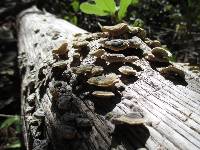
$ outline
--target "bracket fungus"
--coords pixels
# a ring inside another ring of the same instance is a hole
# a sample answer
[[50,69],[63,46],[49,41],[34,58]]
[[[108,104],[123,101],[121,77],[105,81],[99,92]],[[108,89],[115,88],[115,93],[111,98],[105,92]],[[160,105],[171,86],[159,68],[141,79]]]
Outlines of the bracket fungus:
[[136,56],[129,56],[125,57],[124,63],[125,62],[127,62],[132,63],[140,59]]
[[128,48],[140,48],[141,43],[142,42],[137,39],[139,38],[134,37],[132,38],[127,40],[128,46]]
[[137,71],[132,68],[133,67],[127,66],[123,66],[118,69],[119,71],[120,72],[124,75],[130,76],[131,75],[136,75]]
[[93,76],[101,74],[104,70],[103,67],[99,66],[94,66],[91,71],[91,73]]
[[117,62],[123,62],[121,63],[127,62],[132,63],[140,59],[136,56],[128,56],[126,57],[122,54],[111,54],[107,53],[103,55],[102,56],[101,58],[106,61],[110,63]]
[[103,49],[96,49],[92,51],[91,50],[89,54],[92,56],[94,56],[98,58],[102,56],[102,55],[106,53],[107,52]]
[[101,30],[104,32],[108,32],[110,36],[119,36],[123,34],[128,32],[129,30],[128,25],[124,23],[122,23],[112,26],[103,26]]
[[63,55],[67,53],[68,51],[67,46],[69,45],[66,43],[62,43],[61,45],[53,49],[52,52],[54,54]]
[[174,76],[175,77],[179,77],[183,79],[185,78],[185,74],[184,71],[183,71],[179,69],[174,66],[169,66],[167,67],[158,69],[161,74],[162,75],[166,77]]
[[146,31],[143,29],[139,27],[131,27],[129,26],[125,23],[121,23],[113,26],[103,26],[102,29],[103,32],[108,32],[110,36],[117,36],[129,34],[138,36],[139,37],[142,39],[144,39],[146,36]]
[[116,39],[108,41],[105,41],[103,46],[106,48],[107,48],[113,51],[122,51],[128,48],[140,48],[141,42],[139,39],[134,36],[132,39],[126,39],[128,40],[120,39]]
[[101,87],[112,87],[115,83],[119,82],[119,79],[117,75],[113,73],[111,73],[109,74],[100,76],[89,78],[91,79],[88,79],[87,83],[91,85],[93,85]]
[[124,50],[128,48],[128,44],[126,40],[120,39],[113,39],[115,40],[105,41],[104,46],[104,47],[114,51],[120,51]]
[[151,52],[147,53],[147,56],[145,58],[150,61],[165,62],[169,62],[169,59],[172,55],[170,52],[161,47],[156,47],[154,48],[153,48]]
[[115,96],[116,95],[112,92],[106,91],[95,91],[91,93],[93,94],[92,95],[99,98],[110,98]]
[[110,63],[115,62],[123,62],[125,60],[125,56],[122,54],[111,54],[107,53],[103,55],[102,55],[101,59],[102,59]]
[[143,29],[139,27],[133,27],[129,26],[129,32],[133,34],[134,35],[138,36],[139,38],[144,39],[146,36],[146,31]]
[[165,57],[170,57],[171,55],[171,53],[163,48],[161,47],[156,47],[154,48],[153,48],[151,52],[152,52],[153,55],[163,58],[162,57],[164,58]]
[[144,124],[146,122],[144,118],[142,117],[140,113],[129,113],[131,114],[123,115],[122,115],[118,117],[114,117],[111,119],[112,123],[117,124],[115,125],[127,124],[132,126],[133,125],[137,125]]
[[99,66],[91,65],[80,65],[82,66],[74,67],[71,68],[74,73],[77,74],[91,74],[93,76],[101,74],[103,71],[104,70],[103,67]]
[[53,63],[52,68],[57,68],[62,69],[67,68],[68,62],[63,60],[61,61],[60,61]]
[[152,40],[148,38],[147,39],[146,37],[144,42],[149,46],[152,48],[157,47],[161,47],[161,45],[160,41],[156,40]]

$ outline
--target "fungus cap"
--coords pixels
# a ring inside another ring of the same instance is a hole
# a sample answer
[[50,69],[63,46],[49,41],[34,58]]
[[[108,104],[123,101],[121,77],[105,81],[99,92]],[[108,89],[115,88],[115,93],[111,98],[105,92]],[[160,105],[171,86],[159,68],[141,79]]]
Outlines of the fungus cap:
[[132,68],[133,67],[127,66],[123,66],[118,69],[123,75],[136,75],[137,71]]
[[95,91],[91,93],[93,94],[92,95],[99,98],[108,98],[113,97],[116,95],[112,92],[106,91]]
[[88,79],[87,83],[91,85],[93,85],[101,87],[110,87],[114,85],[115,83],[119,82],[118,76],[115,74],[113,73],[109,73],[111,74],[99,76],[90,78],[91,79]]

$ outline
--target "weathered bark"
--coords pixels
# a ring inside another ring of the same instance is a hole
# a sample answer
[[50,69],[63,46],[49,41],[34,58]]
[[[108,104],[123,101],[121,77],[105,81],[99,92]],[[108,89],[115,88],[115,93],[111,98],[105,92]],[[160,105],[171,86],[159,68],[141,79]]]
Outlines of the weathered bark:
[[[101,89],[87,84],[87,76],[78,76],[71,71],[71,67],[89,64],[101,65],[105,68],[104,73],[116,72],[120,65],[104,64],[96,62],[89,56],[88,51],[97,45],[91,39],[89,47],[83,48],[84,52],[79,52],[83,60],[79,61],[73,56],[75,49],[72,47],[73,33],[84,33],[85,31],[72,25],[65,21],[57,18],[50,14],[41,12],[34,7],[22,13],[18,18],[19,30],[18,34],[19,58],[19,65],[21,72],[22,81],[21,88],[22,115],[25,143],[27,149],[61,149],[90,150],[125,149],[130,150],[139,148],[156,149],[200,149],[200,113],[199,109],[200,103],[200,80],[189,71],[185,71],[185,80],[177,83],[167,80],[154,69],[155,66],[142,58],[135,62],[134,65],[139,71],[137,77],[133,78],[121,79],[125,84],[125,89],[122,91],[114,91],[116,97],[109,99],[95,98],[91,96],[91,92]],[[109,120],[115,115],[121,115],[133,113],[134,112],[140,110],[146,121],[143,125],[115,125]],[[67,43],[69,51],[67,56],[52,56],[52,50],[64,41]],[[55,64],[63,60],[67,60],[63,65]],[[182,67],[178,64],[173,64],[180,68]],[[150,48],[146,45],[146,49]]]

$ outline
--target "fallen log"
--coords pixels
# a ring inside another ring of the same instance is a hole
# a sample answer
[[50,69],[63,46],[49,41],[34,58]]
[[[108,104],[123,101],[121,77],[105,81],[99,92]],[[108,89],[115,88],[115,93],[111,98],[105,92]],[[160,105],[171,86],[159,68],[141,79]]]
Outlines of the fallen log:
[[156,50],[151,41],[146,39],[142,29],[138,28],[131,28],[124,24],[112,27],[104,27],[102,33],[89,33],[71,24],[48,13],[40,11],[34,7],[21,13],[18,17],[18,24],[19,28],[18,33],[19,65],[21,76],[21,100],[22,116],[25,144],[27,149],[54,149],[95,150],[120,149],[129,150],[142,148],[153,149],[200,149],[200,121],[199,117],[200,113],[199,109],[200,103],[200,78],[179,64],[168,62],[166,58],[167,53],[163,50]]

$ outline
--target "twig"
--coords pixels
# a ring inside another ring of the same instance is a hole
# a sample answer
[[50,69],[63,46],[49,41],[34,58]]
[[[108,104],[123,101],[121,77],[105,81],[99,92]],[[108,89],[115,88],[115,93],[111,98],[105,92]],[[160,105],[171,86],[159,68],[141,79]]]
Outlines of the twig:
[[15,117],[17,115],[12,115],[0,114],[0,117]]

